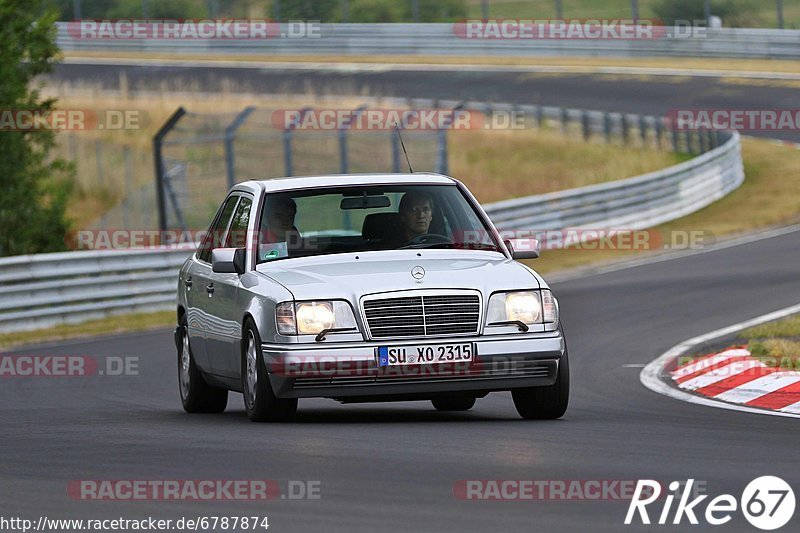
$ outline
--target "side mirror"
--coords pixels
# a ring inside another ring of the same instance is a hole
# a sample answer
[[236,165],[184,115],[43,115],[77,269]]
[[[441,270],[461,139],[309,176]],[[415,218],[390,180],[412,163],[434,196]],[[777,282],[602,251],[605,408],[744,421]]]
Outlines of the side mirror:
[[525,238],[523,239],[515,239],[503,240],[506,246],[512,254],[512,258],[516,260],[527,259],[536,259],[540,257],[540,244],[538,239],[530,238]]
[[246,248],[217,248],[212,251],[212,270],[216,273],[234,273],[240,275],[245,272],[246,256]]

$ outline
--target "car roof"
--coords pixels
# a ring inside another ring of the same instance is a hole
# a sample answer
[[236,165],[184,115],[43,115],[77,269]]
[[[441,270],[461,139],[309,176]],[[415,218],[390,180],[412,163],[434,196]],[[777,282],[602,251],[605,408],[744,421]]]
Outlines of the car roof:
[[455,179],[444,175],[433,173],[392,173],[370,174],[347,174],[315,176],[276,178],[243,182],[235,186],[234,190],[244,190],[252,192],[263,190],[267,193],[340,186],[389,185],[423,184],[428,185],[452,185],[457,183]]

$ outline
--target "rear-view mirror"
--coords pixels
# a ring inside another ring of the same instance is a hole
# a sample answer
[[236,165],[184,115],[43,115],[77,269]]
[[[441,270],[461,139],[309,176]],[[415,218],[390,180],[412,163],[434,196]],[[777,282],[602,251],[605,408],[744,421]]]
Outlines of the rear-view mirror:
[[348,197],[343,198],[339,207],[343,210],[358,209],[369,209],[390,207],[391,203],[389,197],[384,195],[378,196],[370,196]]

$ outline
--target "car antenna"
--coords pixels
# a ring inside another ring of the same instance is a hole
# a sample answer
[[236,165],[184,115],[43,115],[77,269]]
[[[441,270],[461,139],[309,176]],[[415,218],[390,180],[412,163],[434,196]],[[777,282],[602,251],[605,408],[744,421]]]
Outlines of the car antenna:
[[406,159],[410,174],[411,173],[413,173],[413,169],[412,169],[408,155],[401,136],[400,129],[396,121],[394,123],[397,133],[399,139]]

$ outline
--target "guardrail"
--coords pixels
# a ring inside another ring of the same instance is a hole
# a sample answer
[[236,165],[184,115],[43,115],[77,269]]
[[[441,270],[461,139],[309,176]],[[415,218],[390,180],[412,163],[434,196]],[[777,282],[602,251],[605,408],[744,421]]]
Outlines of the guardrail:
[[0,259],[0,332],[31,330],[101,318],[110,314],[174,309],[175,304],[178,269],[192,251],[185,249],[165,249],[159,250],[141,250],[87,251],[17,256]]
[[[580,124],[585,138],[600,133],[608,140],[615,131],[630,136],[637,132],[642,142],[668,141],[676,151],[706,151],[689,161],[655,172],[627,179],[570,190],[513,199],[486,205],[485,209],[500,230],[544,230],[589,227],[593,228],[641,229],[679,218],[702,208],[736,189],[744,180],[739,133],[733,132],[668,132],[662,119],[610,113],[530,106],[545,120],[551,120],[565,127],[575,123]],[[156,250],[94,251],[20,256],[0,259],[0,332],[40,329],[60,324],[74,323],[118,313],[172,309],[175,304],[178,268],[192,251],[185,249],[164,248]],[[466,107],[476,108],[481,103],[464,103]],[[491,104],[493,109],[504,108],[504,104]],[[452,107],[455,102],[439,102]],[[515,106],[524,111],[526,106]]]
[[537,39],[467,38],[459,37],[453,23],[429,23],[319,24],[314,37],[282,38],[278,35],[291,35],[288,23],[281,24],[275,38],[242,40],[228,39],[135,39],[114,38],[84,39],[66,22],[59,22],[56,43],[62,50],[79,51],[126,51],[214,55],[225,54],[247,55],[266,54],[322,55],[365,55],[560,56],[653,57],[709,57],[795,59],[800,56],[800,30],[750,29],[709,29],[693,34],[687,29],[665,28],[663,38],[659,29],[653,39]]

